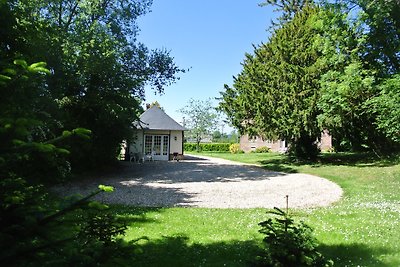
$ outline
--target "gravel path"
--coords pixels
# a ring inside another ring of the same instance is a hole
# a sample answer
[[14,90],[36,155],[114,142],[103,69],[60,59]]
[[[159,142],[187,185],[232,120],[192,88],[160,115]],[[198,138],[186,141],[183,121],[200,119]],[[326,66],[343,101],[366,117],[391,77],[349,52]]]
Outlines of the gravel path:
[[286,195],[289,195],[289,206],[293,208],[304,208],[330,205],[340,199],[342,195],[342,189],[336,184],[326,179],[310,175],[297,173],[291,174],[269,171],[256,166],[220,159],[204,157],[197,157],[185,155],[185,160],[178,162],[147,162],[139,164],[123,162],[118,172],[100,177],[94,177],[81,182],[68,183],[53,190],[62,195],[80,194],[84,195],[96,189],[99,184],[111,185],[115,187],[114,193],[103,193],[96,198],[107,203],[115,203],[140,206],[159,207],[170,207],[174,206],[193,207],[228,208],[251,208],[260,207],[269,208],[286,206]]

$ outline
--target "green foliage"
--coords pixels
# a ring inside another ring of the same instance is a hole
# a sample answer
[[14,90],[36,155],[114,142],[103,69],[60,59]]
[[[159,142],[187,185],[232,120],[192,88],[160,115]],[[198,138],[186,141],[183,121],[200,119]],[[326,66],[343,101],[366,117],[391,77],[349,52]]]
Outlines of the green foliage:
[[[13,110],[12,104],[28,103],[25,112],[37,111],[41,121],[47,125],[44,132],[56,135],[65,129],[85,128],[91,131],[91,137],[88,141],[72,138],[62,144],[71,152],[69,160],[75,171],[88,169],[99,164],[110,164],[116,160],[122,140],[129,140],[132,136],[131,122],[136,120],[141,110],[140,103],[144,98],[144,89],[147,84],[157,92],[162,92],[164,87],[176,81],[178,73],[185,72],[175,65],[172,58],[166,50],[151,50],[137,41],[136,35],[138,31],[136,19],[149,11],[152,0],[128,1],[64,1],[1,1],[0,60],[0,68],[6,71],[0,73],[0,85],[11,78],[12,72],[8,72],[9,58],[16,58],[15,65],[19,68],[35,74],[52,74],[45,76],[46,83],[29,85],[32,90],[25,95],[12,90],[20,87],[16,82],[0,93],[10,104],[3,109]],[[27,75],[23,74],[19,80],[27,79]],[[41,98],[33,94],[40,90]],[[28,61],[38,62],[29,66]],[[47,62],[47,70],[43,61]]]
[[[306,7],[300,12],[296,13],[292,20],[275,31],[267,43],[255,47],[254,55],[247,54],[243,64],[243,70],[234,81],[233,87],[225,86],[220,107],[227,115],[232,124],[242,133],[247,133],[251,135],[260,135],[272,140],[280,139],[287,140],[290,146],[304,146],[306,151],[318,139],[322,130],[317,120],[317,115],[321,112],[317,106],[320,92],[319,78],[324,73],[325,63],[319,60],[320,55],[319,48],[316,43],[321,32],[315,24],[315,19],[321,11],[317,8]],[[305,157],[302,153],[296,154],[299,150],[292,150],[295,157]],[[315,154],[306,156],[314,158]]]
[[251,152],[256,153],[268,153],[272,150],[268,147],[264,146],[260,147],[258,147],[253,151]]
[[[2,241],[0,245],[0,265],[5,266],[66,266],[72,264],[76,266],[87,266],[88,262],[99,263],[110,263],[118,260],[117,253],[111,254],[110,248],[124,249],[117,237],[125,232],[126,226],[110,213],[88,201],[92,197],[101,192],[101,189],[85,197],[78,199],[55,200],[45,192],[43,187],[30,185],[23,179],[12,176],[8,179],[1,179],[0,184],[1,189],[0,198],[0,227],[0,237]],[[125,252],[119,251],[125,257],[133,257]]]
[[399,52],[400,48],[400,19],[399,15],[400,3],[397,1],[379,1],[357,0],[355,1],[348,1],[348,6],[353,7],[357,5],[359,9],[358,18],[364,29],[369,29],[365,33],[365,38],[366,42],[363,53],[361,54],[365,61],[372,65],[374,69],[379,70],[380,75],[386,76],[388,74],[398,73],[400,69],[400,56]]
[[199,146],[197,144],[193,143],[184,143],[184,151],[197,151],[198,147],[200,151],[209,151],[228,152],[229,150],[230,143],[200,143]]
[[240,149],[240,144],[234,143],[236,144],[231,144],[229,147],[229,152],[233,154],[237,154],[244,153],[244,151]]
[[114,190],[115,189],[111,186],[99,185],[98,188],[103,191],[106,192],[113,192]]
[[268,42],[256,47],[253,55],[246,54],[242,71],[234,80],[233,87],[225,86],[220,107],[227,115],[232,124],[243,133],[264,136],[269,139],[283,139],[289,142],[289,155],[298,158],[315,159],[318,152],[315,141],[319,139],[321,130],[326,129],[333,135],[333,144],[336,150],[373,151],[378,154],[397,152],[400,146],[397,127],[400,121],[397,115],[398,108],[396,104],[397,95],[394,91],[399,70],[400,22],[398,15],[399,5],[397,1],[342,1],[333,3],[323,2],[318,8],[313,6],[310,1],[292,1],[268,0],[263,5],[271,4],[283,12],[279,27],[275,28]]
[[[396,109],[395,105],[386,106],[379,100],[378,95],[384,96],[385,79],[389,80],[398,69],[398,55],[394,55],[392,44],[396,46],[399,42],[393,30],[396,18],[389,10],[393,8],[393,3],[383,6],[381,2],[367,3],[363,1],[356,1],[352,4],[359,5],[360,9],[352,15],[358,18],[354,20],[348,20],[346,5],[336,6],[329,6],[331,12],[324,12],[320,24],[325,33],[321,39],[323,58],[331,67],[321,78],[321,98],[318,106],[323,111],[318,117],[320,124],[329,129],[336,141],[335,146],[337,150],[349,149],[354,150],[368,150],[383,153],[392,152],[399,146],[394,143],[386,118],[384,123],[378,115],[385,109],[389,113]],[[381,44],[376,48],[377,42],[381,42],[377,28],[386,28],[391,44]],[[379,12],[383,12],[387,17],[386,25],[382,22],[382,18]]]
[[212,106],[211,99],[203,100],[205,101],[199,100],[190,99],[188,104],[183,108],[178,111],[187,116],[185,119],[185,125],[189,130],[189,137],[193,137],[197,145],[199,151],[199,146],[201,141],[206,135],[210,135],[214,129],[216,129],[218,122],[218,114],[215,108]]
[[312,235],[312,229],[303,222],[296,222],[288,213],[274,207],[274,211],[266,212],[277,216],[269,219],[258,224],[261,226],[260,233],[266,236],[263,239],[265,247],[265,253],[258,260],[265,266],[296,266],[300,267],[305,266],[324,267],[333,266],[333,262],[325,260],[321,253],[317,249],[317,244],[315,239]]
[[306,135],[300,137],[296,139],[296,141],[291,144],[288,149],[289,155],[289,157],[294,159],[296,160],[300,159],[301,160],[312,160],[312,161],[316,160],[320,152],[320,150],[317,144],[317,138],[313,138]]
[[[400,180],[400,159],[399,155],[388,157],[378,157],[373,153],[322,153],[318,161],[314,163],[306,162],[293,162],[283,155],[278,153],[260,154],[253,153],[243,154],[217,153],[208,152],[203,155],[257,165],[270,170],[295,173],[305,173],[325,178],[338,184],[344,191],[344,197],[338,202],[331,206],[311,209],[296,209],[293,213],[298,218],[303,220],[314,229],[314,235],[320,243],[319,250],[325,257],[333,260],[336,266],[400,266],[400,245],[398,241],[400,237],[400,232],[392,230],[400,228],[400,195],[398,191]],[[231,240],[240,239],[239,234],[251,233],[253,228],[245,230],[245,226],[255,224],[254,219],[261,216],[261,209],[250,209],[246,211],[238,210],[239,216],[244,227],[243,231],[237,230],[238,237],[219,238],[219,240]],[[233,220],[232,224],[225,222],[215,229],[215,232],[226,232],[222,229],[236,226],[237,220]],[[149,234],[160,226],[156,222],[153,227],[140,235]],[[222,217],[230,215],[233,211],[229,210],[218,216],[215,221]],[[163,219],[167,228],[172,222]],[[186,210],[195,218],[194,211]],[[174,214],[174,220],[178,221],[180,218]],[[200,237],[189,235],[198,241]],[[154,218],[160,219],[157,212]],[[193,220],[192,226],[197,225]]]
[[22,177],[30,182],[52,182],[63,179],[67,176],[70,171],[70,165],[65,159],[70,152],[53,144],[66,138],[63,136],[56,137],[50,130],[52,122],[53,123],[51,115],[41,111],[42,106],[50,106],[54,103],[49,97],[43,84],[44,80],[43,74],[49,73],[44,68],[45,64],[41,63],[28,65],[27,61],[21,60],[14,60],[13,64],[8,65],[3,73],[8,73],[10,79],[0,84],[0,138],[2,141],[0,144],[0,176],[5,178],[12,174],[18,177]]
[[273,21],[271,21],[272,25],[272,27],[277,28],[284,25],[290,21],[292,20],[296,13],[301,11],[304,7],[310,4],[314,3],[314,1],[312,0],[266,0],[259,4],[261,6],[265,6],[270,5],[275,7],[274,11],[281,13],[280,17],[278,17],[277,22]]
[[212,142],[217,143],[233,143],[238,142],[238,138],[239,138],[238,134],[236,131],[232,131],[232,132],[228,134],[226,133],[221,133],[221,132],[217,130],[212,133]]
[[[102,192],[110,192],[114,189],[110,186],[100,185],[98,190],[80,199],[61,200],[53,198],[45,189],[43,185],[66,179],[70,172],[70,166],[66,159],[70,152],[58,145],[72,138],[83,140],[90,138],[91,131],[80,127],[70,131],[64,130],[59,137],[51,131],[50,122],[51,114],[46,115],[44,121],[42,105],[54,103],[47,96],[42,75],[48,73],[42,63],[28,65],[25,60],[15,60],[3,73],[9,74],[10,79],[3,79],[0,85],[0,94],[5,97],[0,99],[0,178],[0,257],[0,266],[88,266],[115,264],[122,259],[131,257],[132,246],[117,239],[117,235],[122,235],[126,229],[125,225],[117,220],[115,216],[105,212],[108,206],[95,202],[89,202],[90,198]],[[27,99],[25,94],[32,98]]]
[[79,234],[82,237],[89,240],[97,240],[103,242],[108,245],[108,244],[116,241],[118,236],[123,236],[127,228],[124,222],[116,218],[112,213],[102,212],[103,213],[95,212],[86,212],[83,216],[85,222]]
[[367,104],[371,112],[376,115],[376,124],[379,130],[383,131],[388,139],[389,138],[398,144],[400,144],[400,79],[400,73],[392,77],[385,80],[380,86],[380,93],[375,97],[369,100]]

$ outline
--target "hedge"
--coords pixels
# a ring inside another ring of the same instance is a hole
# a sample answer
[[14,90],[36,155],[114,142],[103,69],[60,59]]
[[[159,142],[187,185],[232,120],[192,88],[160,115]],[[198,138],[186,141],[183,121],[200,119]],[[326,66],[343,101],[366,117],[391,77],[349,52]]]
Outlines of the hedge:
[[[229,152],[230,143],[200,143],[200,151],[204,151],[223,152]],[[185,143],[184,146],[184,151],[189,151],[187,152],[193,151],[197,151],[197,144],[195,143]]]

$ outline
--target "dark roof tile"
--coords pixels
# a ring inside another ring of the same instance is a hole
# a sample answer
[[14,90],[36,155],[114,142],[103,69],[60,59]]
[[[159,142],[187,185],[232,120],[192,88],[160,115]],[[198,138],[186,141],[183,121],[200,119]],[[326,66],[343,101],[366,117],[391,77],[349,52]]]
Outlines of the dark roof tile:
[[153,106],[145,111],[140,117],[140,122],[135,125],[139,128],[154,130],[176,130],[181,131],[188,130],[182,126],[165,113],[164,111],[156,106]]

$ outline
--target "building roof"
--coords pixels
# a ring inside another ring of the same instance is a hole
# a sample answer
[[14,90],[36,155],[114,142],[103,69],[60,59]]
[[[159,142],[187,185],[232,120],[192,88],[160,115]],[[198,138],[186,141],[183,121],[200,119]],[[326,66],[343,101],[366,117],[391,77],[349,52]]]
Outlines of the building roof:
[[140,128],[152,130],[172,130],[183,131],[188,130],[182,126],[165,113],[163,110],[156,106],[152,106],[152,107],[146,110],[140,117],[140,122],[135,125],[139,128]]

